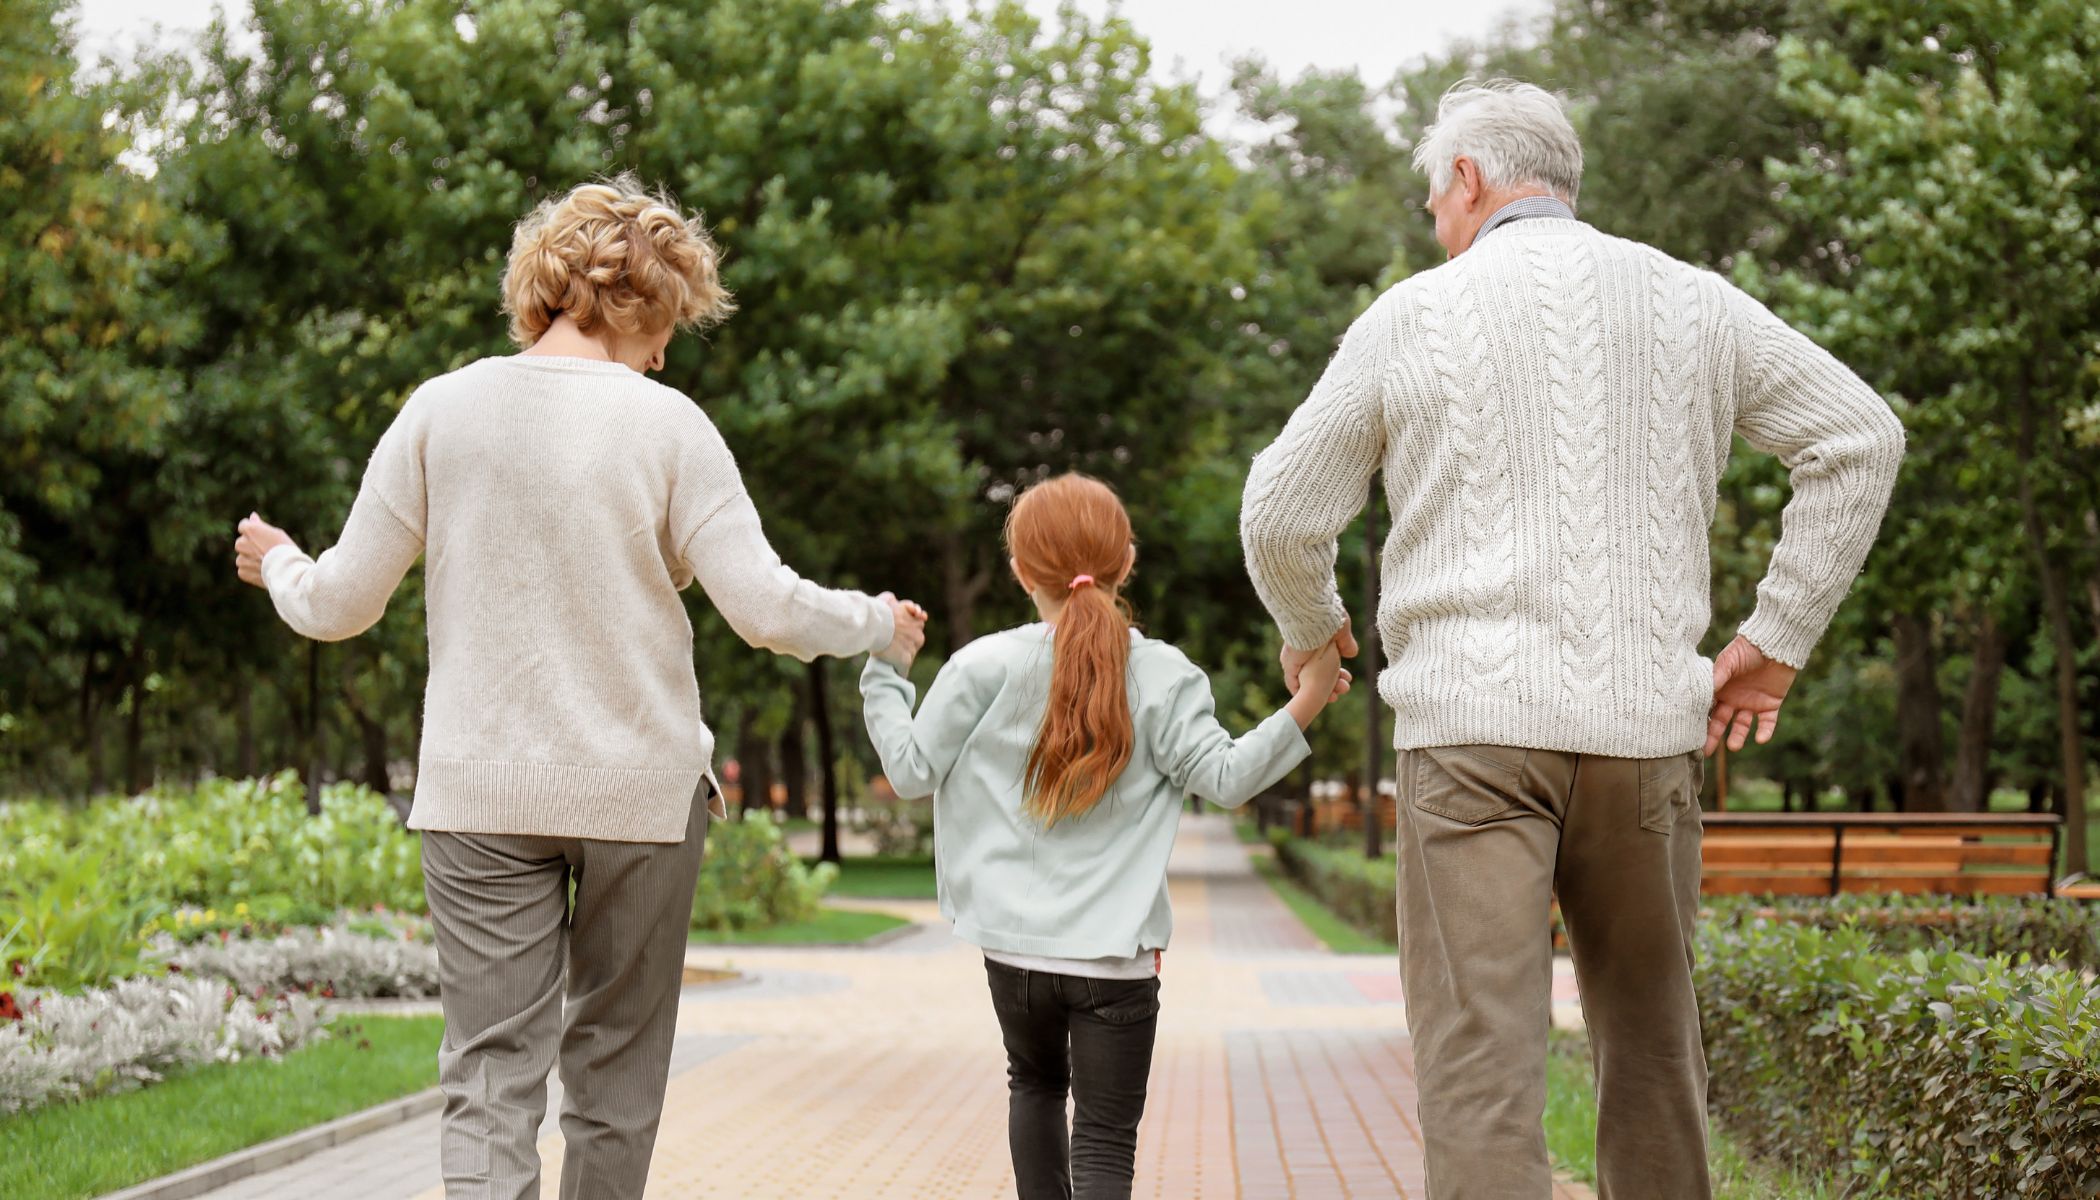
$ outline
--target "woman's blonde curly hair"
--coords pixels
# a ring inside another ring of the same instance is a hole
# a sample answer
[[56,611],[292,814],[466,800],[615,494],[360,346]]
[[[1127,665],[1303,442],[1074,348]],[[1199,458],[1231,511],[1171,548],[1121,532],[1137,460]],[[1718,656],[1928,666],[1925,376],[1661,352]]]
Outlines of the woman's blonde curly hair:
[[510,320],[509,334],[520,347],[530,347],[563,312],[585,333],[648,334],[673,326],[695,328],[719,323],[734,311],[733,299],[718,279],[719,252],[697,215],[687,216],[667,192],[647,190],[632,173],[624,173],[540,202],[516,227],[503,280],[503,308]]

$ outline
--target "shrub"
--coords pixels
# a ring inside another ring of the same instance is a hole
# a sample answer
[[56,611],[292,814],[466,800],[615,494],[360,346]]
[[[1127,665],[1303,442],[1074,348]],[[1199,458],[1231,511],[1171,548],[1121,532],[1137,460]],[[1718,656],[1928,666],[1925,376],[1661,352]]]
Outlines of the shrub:
[[1960,1196],[2074,1197],[2100,1194],[2100,985],[2073,970],[1943,949],[1883,953],[1869,932],[1754,918],[1704,924],[1697,972],[1716,1114],[1744,1141],[1787,1162],[1844,1175],[1847,1195],[1887,1197]]
[[1271,836],[1278,860],[1286,872],[1344,920],[1363,931],[1389,942],[1397,941],[1396,880],[1394,859],[1367,860],[1361,852],[1328,846],[1273,830]]
[[766,814],[753,812],[740,819],[713,822],[709,827],[706,850],[692,907],[692,928],[731,931],[814,918],[838,870],[833,864],[804,865],[789,849],[782,833]]
[[1759,917],[1825,929],[1857,926],[1882,952],[1905,953],[1913,949],[1948,948],[1983,955],[2030,956],[2039,961],[2059,957],[2067,967],[2100,971],[2100,905],[2035,897],[1984,896],[1972,898],[1862,894],[1811,898],[1790,897],[1777,900],[1716,896],[1704,902],[1714,920],[1734,926]]
[[152,948],[170,972],[223,979],[248,994],[296,992],[330,998],[424,998],[439,993],[438,959],[428,923],[421,919],[363,915],[341,919],[327,927],[290,929],[271,937],[235,937],[230,932],[182,942],[169,933],[156,935]]
[[872,799],[861,808],[853,823],[854,830],[872,837],[876,856],[886,858],[922,858],[931,854],[934,834],[932,805],[930,799],[906,800],[892,796],[885,799]]
[[20,1016],[0,1021],[0,1114],[142,1086],[182,1067],[286,1053],[322,1033],[318,1003],[301,995],[254,998],[220,980],[171,977],[122,980],[107,990],[90,990],[78,995],[32,991],[10,999]]

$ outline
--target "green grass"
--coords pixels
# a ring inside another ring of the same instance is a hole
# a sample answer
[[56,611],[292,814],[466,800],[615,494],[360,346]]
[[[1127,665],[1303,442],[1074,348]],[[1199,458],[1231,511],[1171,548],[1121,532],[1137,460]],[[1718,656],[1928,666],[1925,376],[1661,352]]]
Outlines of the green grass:
[[722,945],[782,945],[855,943],[887,931],[911,924],[908,920],[887,913],[825,908],[812,920],[778,924],[763,928],[729,932],[706,930],[691,931],[690,942],[697,944]]
[[1256,871],[1267,880],[1278,896],[1318,940],[1337,954],[1394,954],[1398,948],[1393,944],[1368,935],[1345,921],[1285,874],[1271,857],[1255,856],[1252,860]]
[[433,1086],[437,1076],[436,1052],[442,1031],[442,1018],[358,1016],[336,1020],[331,1036],[284,1057],[205,1066],[183,1072],[142,1090],[42,1108],[0,1120],[0,1162],[8,1163],[6,1200],[74,1200],[120,1189]]
[[1258,828],[1252,815],[1235,817],[1233,827],[1236,838],[1242,844],[1257,845],[1266,843],[1266,837]]
[[[1556,1030],[1548,1060],[1548,1094],[1545,1118],[1548,1152],[1557,1166],[1587,1183],[1595,1183],[1595,1142],[1596,1106],[1587,1048],[1581,1035]],[[1833,1200],[1829,1182],[1805,1177],[1750,1158],[1722,1129],[1714,1128],[1710,1134],[1709,1161],[1717,1200]]]
[[846,858],[840,865],[840,874],[831,889],[831,895],[858,898],[889,899],[934,899],[937,893],[934,868],[931,858],[869,858]]

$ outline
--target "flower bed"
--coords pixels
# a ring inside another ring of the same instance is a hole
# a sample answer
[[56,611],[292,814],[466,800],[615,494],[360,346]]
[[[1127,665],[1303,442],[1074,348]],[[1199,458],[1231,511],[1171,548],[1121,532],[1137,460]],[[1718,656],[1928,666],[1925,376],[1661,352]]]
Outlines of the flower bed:
[[148,952],[171,973],[224,979],[245,993],[297,992],[324,998],[424,998],[438,994],[438,959],[427,920],[402,915],[372,914],[345,917],[326,927],[287,929],[272,936],[237,936],[230,930],[184,942],[168,932],[154,935]]
[[19,1018],[0,1021],[0,1114],[137,1087],[157,1080],[170,1070],[202,1064],[281,1055],[322,1034],[319,1002],[305,995],[246,994],[220,979],[174,976],[132,979],[76,995],[34,990],[14,995]]

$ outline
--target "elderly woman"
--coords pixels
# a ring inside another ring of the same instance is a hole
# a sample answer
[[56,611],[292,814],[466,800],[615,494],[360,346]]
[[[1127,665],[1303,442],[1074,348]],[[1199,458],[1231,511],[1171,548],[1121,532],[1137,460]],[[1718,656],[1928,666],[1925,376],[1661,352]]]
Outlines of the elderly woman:
[[538,1197],[537,1133],[556,1047],[564,1086],[562,1196],[641,1196],[664,1097],[689,913],[709,815],[725,816],[710,769],[713,739],[702,718],[682,589],[696,579],[733,629],[750,644],[798,657],[912,652],[923,638],[923,612],[893,599],[825,589],[800,578],[770,549],[729,448],[693,400],[649,379],[675,330],[723,320],[733,307],[717,276],[717,252],[699,221],[625,176],[546,201],[517,225],[502,289],[519,355],[482,359],[418,387],[377,445],[338,543],[315,559],[254,514],[241,523],[236,555],[241,579],[266,588],[285,623],[309,638],[341,641],[372,626],[413,561],[423,555],[431,671],[411,827],[420,830],[428,901],[439,943],[444,1014],[442,1162],[450,1197]]

